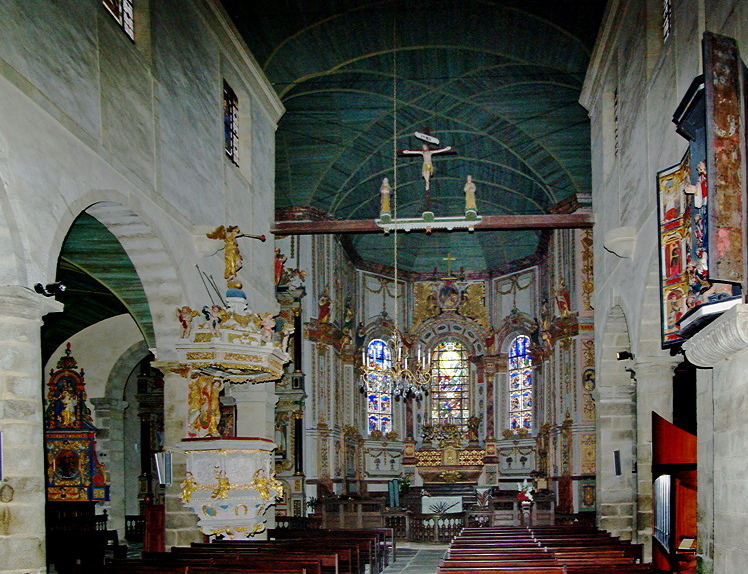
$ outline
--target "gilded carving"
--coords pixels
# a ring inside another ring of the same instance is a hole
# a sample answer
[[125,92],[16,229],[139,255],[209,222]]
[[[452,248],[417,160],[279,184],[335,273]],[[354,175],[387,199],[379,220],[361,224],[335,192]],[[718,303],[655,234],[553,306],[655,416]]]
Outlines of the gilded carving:
[[216,498],[227,499],[229,493],[231,489],[231,483],[224,470],[218,470],[218,467],[216,467],[217,472],[216,475],[217,484],[212,493],[210,498]]
[[218,425],[220,421],[220,406],[219,397],[224,385],[223,381],[208,375],[198,375],[191,378],[188,397],[188,431],[191,437],[219,436]]
[[196,483],[192,473],[188,471],[185,474],[185,479],[180,483],[181,489],[181,493],[180,497],[183,502],[190,502],[192,495],[196,489]]
[[415,304],[413,314],[413,321],[411,330],[415,330],[423,321],[438,315],[440,311],[438,306],[435,292],[432,284],[428,283],[414,283],[414,292]]
[[594,259],[593,252],[593,239],[592,230],[585,230],[581,241],[582,243],[582,299],[585,310],[592,310],[591,301],[592,294],[594,291],[594,284],[593,263]]
[[458,309],[459,313],[464,316],[472,318],[485,329],[489,329],[489,318],[488,311],[485,305],[485,286],[482,282],[468,285],[464,292],[463,297]]

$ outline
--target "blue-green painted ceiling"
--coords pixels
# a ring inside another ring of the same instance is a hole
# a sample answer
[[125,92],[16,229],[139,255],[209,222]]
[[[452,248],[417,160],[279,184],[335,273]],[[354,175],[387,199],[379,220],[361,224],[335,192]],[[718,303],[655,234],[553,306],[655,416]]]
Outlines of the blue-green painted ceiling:
[[58,297],[64,304],[64,312],[45,315],[42,333],[43,361],[47,360],[54,351],[76,333],[105,319],[127,312],[133,317],[149,347],[156,347],[152,319],[143,286],[132,262],[117,238],[101,222],[84,212],[74,222],[64,242],[58,262],[56,280],[63,282],[67,289]]
[[[427,130],[442,143],[457,148],[457,156],[435,156],[430,205],[436,215],[459,215],[464,211],[464,181],[469,173],[477,185],[478,213],[489,215],[543,214],[571,195],[590,193],[589,117],[577,101],[605,2],[461,0],[384,1],[344,0],[254,2],[222,0],[226,8],[287,109],[276,134],[276,207],[279,221],[293,208],[313,208],[337,219],[364,219],[378,216],[381,178],[395,181],[394,149],[419,149],[421,144],[412,133]],[[493,269],[535,254],[542,234],[536,231],[505,232],[413,234],[399,238],[399,265],[405,269],[427,273],[450,249],[466,270]],[[397,197],[400,216],[417,216],[425,209],[420,157],[397,159]],[[363,260],[392,266],[391,242],[380,235],[352,236],[349,244]]]

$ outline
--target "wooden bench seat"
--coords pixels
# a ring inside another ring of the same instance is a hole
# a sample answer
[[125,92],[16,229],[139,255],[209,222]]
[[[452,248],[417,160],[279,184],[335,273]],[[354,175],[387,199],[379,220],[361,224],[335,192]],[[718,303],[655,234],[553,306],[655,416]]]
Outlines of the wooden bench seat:
[[210,548],[211,544],[207,544],[206,547],[173,547],[171,554],[175,556],[187,558],[193,557],[217,560],[242,560],[255,562],[290,563],[294,562],[315,561],[320,563],[321,574],[356,574],[351,569],[352,565],[350,549],[333,549],[329,548],[303,549],[279,548],[261,547],[238,550],[231,548]]
[[364,561],[370,565],[373,574],[377,574],[385,567],[386,539],[384,531],[364,529],[323,529],[311,531],[284,529],[274,529],[269,534],[273,540],[301,540],[307,542],[316,539],[358,542],[361,556]]
[[447,559],[442,561],[439,565],[443,568],[530,568],[563,566],[554,560],[457,560]]
[[261,566],[248,566],[228,564],[176,564],[170,561],[125,559],[115,561],[105,564],[102,570],[103,574],[153,574],[157,573],[164,574],[309,574],[304,567],[287,567],[283,565],[265,564]]
[[447,568],[437,567],[437,574],[566,574],[566,569],[562,566],[548,566],[546,567],[511,567],[505,568],[501,567],[491,568]]

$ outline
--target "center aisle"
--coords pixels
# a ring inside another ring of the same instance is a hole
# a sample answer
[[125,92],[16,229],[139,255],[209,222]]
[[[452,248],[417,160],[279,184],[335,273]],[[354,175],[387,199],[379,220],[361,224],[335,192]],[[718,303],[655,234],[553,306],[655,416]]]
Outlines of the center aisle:
[[448,545],[444,545],[409,543],[398,543],[397,548],[397,561],[389,565],[381,574],[436,574],[440,562],[445,556],[448,549]]

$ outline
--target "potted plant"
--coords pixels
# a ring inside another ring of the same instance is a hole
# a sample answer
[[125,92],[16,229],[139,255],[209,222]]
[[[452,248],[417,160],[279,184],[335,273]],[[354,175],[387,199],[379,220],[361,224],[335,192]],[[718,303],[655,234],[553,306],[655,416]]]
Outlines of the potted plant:
[[311,513],[312,514],[316,514],[318,506],[321,504],[321,500],[315,497],[309,497],[306,502],[306,506],[310,509]]

